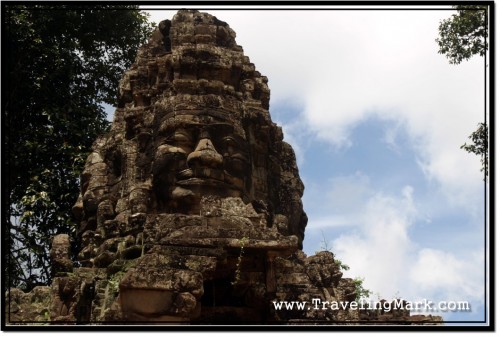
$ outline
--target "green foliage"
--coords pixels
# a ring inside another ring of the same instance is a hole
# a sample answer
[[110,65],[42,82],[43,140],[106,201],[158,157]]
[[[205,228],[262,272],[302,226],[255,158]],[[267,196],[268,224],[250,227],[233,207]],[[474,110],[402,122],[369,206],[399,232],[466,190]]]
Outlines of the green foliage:
[[239,254],[236,266],[235,276],[235,280],[230,283],[233,285],[237,284],[240,280],[241,276],[241,269],[242,257],[243,259],[245,245],[248,243],[249,239],[248,237],[244,237],[239,240],[240,246],[240,254]]
[[488,128],[487,124],[483,123],[479,123],[477,130],[472,133],[469,137],[472,141],[473,144],[469,144],[465,143],[460,147],[470,153],[476,154],[481,156],[481,162],[482,166],[481,171],[485,171],[485,176],[488,176]]
[[364,278],[357,277],[352,281],[354,281],[356,292],[356,300],[358,303],[361,299],[365,298],[368,298],[372,293],[373,292],[363,287]]
[[110,291],[110,295],[114,297],[118,296],[119,289],[119,285],[126,273],[126,271],[120,271],[110,276],[109,280],[108,278],[108,288]]
[[[363,287],[364,278],[357,277],[352,281],[354,281],[356,294],[356,301],[359,302],[362,298],[366,298],[370,296],[373,292]],[[327,240],[322,230],[322,234],[321,249],[323,251],[331,251],[331,248],[329,246]],[[341,270],[346,271],[350,270],[350,266],[344,263],[340,259],[335,259],[335,263]]]
[[453,7],[457,10],[457,14],[452,15],[451,18],[441,21],[439,27],[439,38],[435,40],[439,46],[439,54],[445,54],[451,64],[459,64],[464,60],[468,60],[474,55],[484,56],[488,48],[488,6],[472,5],[458,5]]
[[339,267],[342,270],[346,271],[350,270],[350,267],[346,264],[345,264],[340,260],[335,260],[335,262]]
[[103,103],[115,105],[119,80],[124,71],[133,61],[138,47],[145,42],[152,28],[147,21],[147,16],[138,10],[138,6],[124,5],[110,5],[10,4],[3,3],[5,79],[2,119],[4,123],[3,144],[6,156],[6,181],[4,185],[4,226],[3,235],[8,248],[8,263],[4,265],[4,273],[10,278],[8,285],[30,289],[39,284],[50,283],[49,250],[52,236],[59,233],[75,234],[75,229],[71,221],[71,209],[79,193],[79,177],[86,158],[96,137],[108,129]]
[[[356,296],[355,300],[358,302],[362,299],[364,298],[368,298],[372,293],[373,292],[363,287],[364,278],[359,277],[355,277],[353,281],[355,286]],[[347,271],[351,268],[346,264],[345,264],[340,260],[335,260],[335,262],[340,268],[341,269],[345,271]]]
[[[373,292],[363,287],[364,278],[359,277],[355,277],[353,281],[355,286],[356,296],[355,300],[360,303],[360,300],[364,298],[368,298],[372,293]],[[340,267],[340,269],[347,271],[351,268],[346,264],[345,264],[340,260],[335,259],[335,263]]]
[[[435,40],[439,46],[439,53],[445,54],[451,64],[458,64],[465,60],[469,60],[474,55],[485,56],[488,49],[488,5],[458,5],[453,7],[458,11],[451,18],[441,21],[439,28],[439,38]],[[481,156],[482,171],[488,176],[488,129],[486,123],[480,123],[478,129],[469,136],[473,143],[472,145],[464,144],[460,147],[469,152]]]

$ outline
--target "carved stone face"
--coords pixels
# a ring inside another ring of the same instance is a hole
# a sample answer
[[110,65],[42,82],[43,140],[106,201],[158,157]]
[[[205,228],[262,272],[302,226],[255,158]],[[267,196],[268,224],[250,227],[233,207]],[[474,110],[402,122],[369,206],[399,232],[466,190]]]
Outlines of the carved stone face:
[[153,167],[153,184],[156,195],[159,211],[195,214],[199,211],[198,205],[202,196],[213,195],[221,197],[238,197],[247,202],[251,199],[249,195],[251,187],[250,176],[251,160],[249,152],[250,147],[241,126],[220,113],[202,111],[198,112],[194,111],[165,117],[159,128],[156,140]]

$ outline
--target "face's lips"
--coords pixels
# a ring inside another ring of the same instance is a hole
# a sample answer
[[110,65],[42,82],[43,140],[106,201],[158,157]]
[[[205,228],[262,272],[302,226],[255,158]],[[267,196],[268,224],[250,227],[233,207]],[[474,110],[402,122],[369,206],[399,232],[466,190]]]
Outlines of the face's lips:
[[192,169],[185,169],[177,173],[177,180],[183,180],[188,179],[193,177],[193,173]]
[[231,186],[226,184],[222,181],[208,178],[197,178],[193,177],[193,178],[186,179],[178,181],[177,180],[177,185],[184,187],[195,186],[195,185],[202,186],[223,187],[227,188]]
[[194,178],[207,179],[211,179],[215,180],[224,181],[224,177],[225,173],[222,170],[218,169],[202,167],[193,167],[195,168],[186,169],[179,172],[177,176],[178,181],[188,180]]
[[172,197],[175,199],[181,199],[190,200],[191,203],[199,198],[203,196],[214,195],[225,197],[241,197],[245,196],[248,197],[243,190],[232,184],[228,184],[222,181],[208,178],[190,178],[188,179],[177,181],[176,187],[172,193]]
[[244,193],[244,182],[242,179],[235,177],[224,171],[218,169],[208,168],[191,168],[180,171],[177,175],[177,180],[176,184],[184,188],[188,188],[191,186],[201,187],[206,186],[210,188],[215,188],[221,190],[225,189],[232,190],[238,190]]

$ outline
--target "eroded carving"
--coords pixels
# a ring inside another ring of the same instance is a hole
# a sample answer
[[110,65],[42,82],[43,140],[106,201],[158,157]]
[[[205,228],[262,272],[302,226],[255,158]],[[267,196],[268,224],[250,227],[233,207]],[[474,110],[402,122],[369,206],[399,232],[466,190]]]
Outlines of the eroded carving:
[[[261,75],[236,43],[234,31],[225,23],[208,14],[192,10],[181,10],[169,21],[162,21],[148,43],[140,48],[135,62],[124,75],[120,85],[119,103],[110,132],[96,139],[81,177],[81,193],[73,209],[76,218],[81,249],[78,256],[80,267],[73,270],[67,258],[67,237],[55,238],[53,251],[55,278],[52,288],[51,319],[60,322],[214,323],[331,322],[359,321],[359,312],[351,309],[327,312],[320,310],[276,310],[272,301],[310,301],[315,298],[332,301],[353,301],[353,281],[343,277],[332,253],[324,252],[308,258],[301,250],[307,218],[303,210],[301,199],[304,187],[300,180],[293,150],[283,139],[282,131],[271,119],[268,109],[270,92],[266,77]],[[22,297],[17,293],[15,303],[22,303]]]

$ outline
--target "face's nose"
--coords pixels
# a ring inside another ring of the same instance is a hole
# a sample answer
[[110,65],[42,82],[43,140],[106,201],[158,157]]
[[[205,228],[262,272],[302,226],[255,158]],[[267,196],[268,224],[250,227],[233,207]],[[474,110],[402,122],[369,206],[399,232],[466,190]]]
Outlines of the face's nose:
[[203,167],[218,168],[222,167],[223,163],[223,156],[217,152],[213,144],[207,131],[203,131],[200,136],[198,143],[194,151],[188,155],[187,160],[188,166],[192,168],[197,167]]

